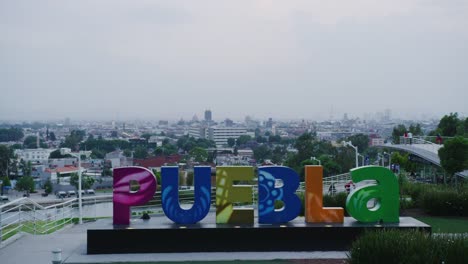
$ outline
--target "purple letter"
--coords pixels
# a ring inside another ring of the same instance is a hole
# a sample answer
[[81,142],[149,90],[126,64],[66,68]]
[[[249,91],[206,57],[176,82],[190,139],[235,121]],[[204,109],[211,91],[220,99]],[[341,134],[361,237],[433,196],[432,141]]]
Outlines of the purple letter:
[[[139,167],[124,167],[120,168],[114,169],[113,200],[113,225],[129,225],[130,221],[130,206],[143,205],[151,199],[155,193],[157,184],[156,179],[152,172],[145,168]],[[130,185],[131,180],[139,184],[139,190],[131,192]]]

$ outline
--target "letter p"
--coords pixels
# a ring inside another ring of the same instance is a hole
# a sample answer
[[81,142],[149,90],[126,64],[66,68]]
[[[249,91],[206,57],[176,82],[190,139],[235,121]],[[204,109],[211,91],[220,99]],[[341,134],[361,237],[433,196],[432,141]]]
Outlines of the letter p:
[[[152,172],[145,168],[139,167],[125,167],[114,169],[113,200],[113,225],[129,225],[130,221],[130,206],[142,205],[148,202],[153,196],[156,190],[157,182],[155,177]],[[132,190],[132,183],[138,190]]]

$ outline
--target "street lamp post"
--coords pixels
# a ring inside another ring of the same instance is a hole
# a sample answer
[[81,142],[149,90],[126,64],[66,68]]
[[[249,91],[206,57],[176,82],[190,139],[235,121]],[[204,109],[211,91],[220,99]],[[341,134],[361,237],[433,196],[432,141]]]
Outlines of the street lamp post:
[[388,154],[389,160],[388,168],[391,169],[391,157],[392,153],[390,153],[384,152],[383,155],[384,158],[386,154],[387,156]]
[[365,158],[363,155],[359,154],[357,155],[360,156],[362,159],[361,165],[362,164],[361,166],[364,166],[364,162]]
[[320,164],[318,165],[321,166],[321,161],[315,157],[311,157],[311,159],[316,161]]
[[358,147],[353,145],[352,145],[351,141],[344,141],[343,144],[345,146],[349,146],[353,148],[354,148],[356,154],[355,156],[355,160],[356,168],[359,167],[358,161],[358,157],[359,153],[358,152]]
[[385,162],[384,158],[385,158],[384,154],[377,153],[379,154],[377,154],[379,158],[379,163],[380,163],[383,168],[385,164]]
[[69,154],[77,158],[78,158],[78,192],[79,212],[79,224],[83,224],[82,215],[82,182],[81,163],[81,157],[79,153],[77,154],[72,153],[69,149],[65,148],[61,148],[61,153],[62,155]]

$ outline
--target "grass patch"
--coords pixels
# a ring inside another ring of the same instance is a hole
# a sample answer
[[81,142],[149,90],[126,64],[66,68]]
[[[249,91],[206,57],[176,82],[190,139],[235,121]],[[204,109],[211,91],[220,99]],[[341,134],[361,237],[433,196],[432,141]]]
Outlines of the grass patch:
[[352,245],[348,255],[348,264],[355,264],[368,263],[391,264],[395,263],[404,264],[451,263],[465,263],[468,258],[468,237],[464,236],[456,236],[445,234],[438,236],[431,236],[430,234],[415,230],[399,230],[392,229],[388,230],[372,231],[366,233],[358,238]]
[[414,217],[417,219],[431,226],[433,233],[468,233],[468,218],[464,217],[459,217],[461,218],[455,217]]
[[2,241],[6,240],[16,234],[20,232],[26,232],[32,234],[49,234],[54,232],[64,227],[65,225],[70,223],[71,218],[67,218],[54,221],[35,221],[37,222],[30,221],[24,222],[20,225],[21,224],[16,224],[9,226],[6,228],[2,229]]

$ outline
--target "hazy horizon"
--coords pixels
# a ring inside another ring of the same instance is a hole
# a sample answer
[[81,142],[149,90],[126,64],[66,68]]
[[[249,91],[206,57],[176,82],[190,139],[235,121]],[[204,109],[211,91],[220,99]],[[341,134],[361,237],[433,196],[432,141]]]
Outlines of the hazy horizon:
[[0,1],[0,116],[0,120],[62,120],[68,117],[73,120],[179,120],[190,120],[195,114],[201,120],[206,109],[212,109],[214,119],[220,121],[226,118],[242,121],[247,114],[256,118],[323,120],[331,118],[340,119],[346,112],[351,119],[391,109],[393,117],[407,119],[439,118],[452,112],[468,116],[468,5],[467,1],[418,1],[414,0],[374,1],[370,0],[340,1],[215,1],[35,1]]

